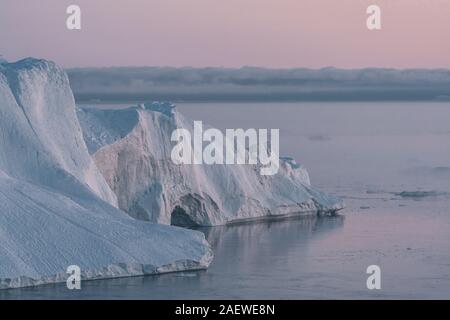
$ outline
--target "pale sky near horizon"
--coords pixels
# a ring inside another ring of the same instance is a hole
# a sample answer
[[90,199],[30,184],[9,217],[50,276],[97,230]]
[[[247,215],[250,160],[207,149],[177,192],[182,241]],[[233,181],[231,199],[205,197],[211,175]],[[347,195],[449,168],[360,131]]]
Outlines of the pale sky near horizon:
[[[220,66],[227,67],[256,66],[278,68],[303,67],[318,68],[328,66],[343,68],[379,67],[410,68],[450,68],[450,0],[112,0],[0,0],[0,53],[12,61],[29,56],[51,59],[66,67],[87,66]],[[78,4],[82,10],[82,31],[70,31],[66,29],[66,7],[71,4]],[[371,4],[378,4],[382,10],[382,31],[369,31],[366,27],[366,8]]]

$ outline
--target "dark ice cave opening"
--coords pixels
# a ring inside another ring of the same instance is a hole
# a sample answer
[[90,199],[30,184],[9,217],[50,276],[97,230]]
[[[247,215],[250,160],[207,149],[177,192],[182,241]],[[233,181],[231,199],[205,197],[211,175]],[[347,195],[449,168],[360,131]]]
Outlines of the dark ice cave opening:
[[197,227],[198,225],[186,212],[182,207],[176,206],[172,212],[171,217],[171,225],[181,227],[188,228]]

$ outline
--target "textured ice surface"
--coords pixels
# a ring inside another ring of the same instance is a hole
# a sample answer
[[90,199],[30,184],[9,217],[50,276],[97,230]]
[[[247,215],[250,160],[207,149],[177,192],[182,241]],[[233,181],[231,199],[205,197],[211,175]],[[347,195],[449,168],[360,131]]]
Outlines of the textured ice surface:
[[0,65],[0,288],[18,287],[65,281],[67,267],[74,264],[81,266],[83,279],[93,279],[147,274],[207,267],[212,259],[211,250],[203,235],[193,231],[135,220],[116,208],[117,199],[89,154],[76,116],[74,101],[67,77],[63,70],[54,64],[43,60],[27,59],[14,63],[4,63]]
[[78,109],[78,114],[87,144],[91,147],[95,161],[109,185],[118,197],[119,207],[136,218],[164,224],[172,224],[185,226],[196,225],[210,226],[266,217],[301,214],[333,213],[343,207],[342,201],[335,197],[321,192],[310,186],[309,176],[306,169],[290,158],[280,158],[280,172],[273,176],[260,176],[258,166],[242,165],[175,165],[170,158],[171,151],[174,144],[171,140],[172,132],[178,128],[185,128],[193,133],[193,121],[180,114],[172,104],[155,102],[120,110],[100,110],[84,108]]
[[[0,65],[0,122],[1,138],[0,169],[10,176],[43,186],[52,188],[67,195],[83,193],[93,193],[114,206],[117,202],[116,197],[107,184],[87,151],[76,115],[73,97],[66,74],[55,64],[41,60],[27,59],[11,64]],[[67,180],[74,180],[84,188],[74,188]]]

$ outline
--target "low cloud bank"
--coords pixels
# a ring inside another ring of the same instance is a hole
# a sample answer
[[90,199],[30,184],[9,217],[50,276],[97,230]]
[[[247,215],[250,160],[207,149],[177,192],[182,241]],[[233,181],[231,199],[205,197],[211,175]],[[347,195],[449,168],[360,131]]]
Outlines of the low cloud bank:
[[238,69],[216,68],[131,67],[119,68],[89,68],[69,69],[68,73],[73,91],[78,102],[144,101],[149,100],[194,101],[367,101],[400,100],[410,101],[419,100],[450,100],[450,70],[442,69],[431,70],[423,69],[398,70],[394,69],[375,69],[345,70],[333,68],[326,68],[317,70],[307,69],[271,69],[248,67]]

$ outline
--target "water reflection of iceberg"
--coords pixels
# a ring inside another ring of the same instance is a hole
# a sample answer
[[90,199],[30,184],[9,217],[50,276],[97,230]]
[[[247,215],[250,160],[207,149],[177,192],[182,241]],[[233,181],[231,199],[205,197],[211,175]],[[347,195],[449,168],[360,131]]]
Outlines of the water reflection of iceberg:
[[267,221],[259,223],[203,228],[198,229],[204,233],[208,241],[212,246],[215,253],[215,259],[214,266],[229,264],[229,260],[240,266],[229,266],[240,272],[245,272],[245,269],[257,269],[265,264],[272,259],[289,260],[291,253],[296,255],[297,259],[308,247],[308,242],[340,228],[344,225],[344,216],[339,215],[334,217],[309,217],[293,218],[285,220]]
[[342,215],[322,217],[310,216],[293,217],[288,219],[276,220],[266,220],[259,222],[244,223],[240,224],[211,227],[197,228],[196,230],[202,231],[205,235],[208,241],[212,246],[216,247],[220,242],[225,241],[225,237],[230,236],[240,238],[235,240],[250,242],[259,236],[270,231],[272,233],[268,236],[272,236],[278,231],[287,236],[295,234],[308,237],[313,233],[321,233],[330,231],[343,226],[345,217]]

